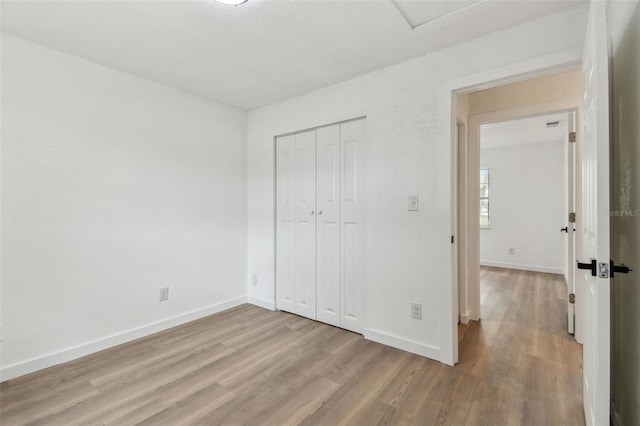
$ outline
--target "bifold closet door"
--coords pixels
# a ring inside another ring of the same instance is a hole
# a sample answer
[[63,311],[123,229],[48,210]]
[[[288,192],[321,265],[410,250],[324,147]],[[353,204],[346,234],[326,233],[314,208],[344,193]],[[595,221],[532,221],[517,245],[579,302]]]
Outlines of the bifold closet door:
[[341,318],[340,327],[359,333],[364,333],[365,298],[365,253],[366,249],[365,226],[365,190],[366,175],[365,166],[365,119],[360,119],[340,124],[341,168],[341,190],[340,217],[341,227],[340,231],[341,239]]
[[316,320],[316,130],[293,135],[278,137],[276,141],[277,181],[276,190],[277,194],[276,209],[276,296],[278,308],[290,312]]
[[341,309],[341,274],[340,201],[340,124],[317,128],[317,320],[340,327]]

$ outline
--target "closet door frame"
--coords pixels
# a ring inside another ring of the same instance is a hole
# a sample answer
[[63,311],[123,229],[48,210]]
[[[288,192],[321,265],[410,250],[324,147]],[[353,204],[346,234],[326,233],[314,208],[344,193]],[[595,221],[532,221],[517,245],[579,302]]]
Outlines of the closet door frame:
[[[275,197],[274,210],[274,295],[276,303],[276,309],[296,314],[320,321],[362,334],[365,328],[366,308],[366,292],[365,239],[366,221],[365,214],[366,170],[365,160],[366,130],[366,116],[359,117],[274,136],[274,193]],[[282,207],[278,184],[281,178],[280,162],[281,160],[277,142],[310,131],[316,132],[316,204],[314,211],[316,223],[316,244],[321,246],[318,229],[323,223],[323,215],[330,223],[332,214],[327,213],[327,207],[319,200],[322,195],[317,182],[319,156],[317,131],[324,132],[331,127],[337,127],[339,136],[339,178],[338,190],[340,198],[338,205],[339,230],[338,234],[340,251],[340,263],[339,268],[340,280],[339,311],[334,300],[331,312],[321,313],[323,302],[327,297],[318,294],[318,283],[320,268],[318,255],[316,255],[316,309],[312,317],[297,307],[295,301],[287,303],[282,298],[287,282],[283,282],[282,275],[291,271],[291,264],[287,269],[280,258],[283,242],[279,211]],[[350,199],[350,214],[345,223],[342,213],[345,191],[343,177],[345,171],[343,127],[353,122],[359,122],[361,138],[357,148],[357,171],[358,193],[357,203]],[[344,265],[345,251],[355,248],[357,253],[352,266],[356,268],[356,274],[351,274],[352,288],[345,288],[345,283],[350,279],[345,274]],[[355,219],[359,227],[355,244],[346,248],[344,234],[346,229],[354,224]],[[345,300],[355,294],[358,300],[351,304],[350,309],[346,309]],[[322,214],[317,214],[322,209]]]

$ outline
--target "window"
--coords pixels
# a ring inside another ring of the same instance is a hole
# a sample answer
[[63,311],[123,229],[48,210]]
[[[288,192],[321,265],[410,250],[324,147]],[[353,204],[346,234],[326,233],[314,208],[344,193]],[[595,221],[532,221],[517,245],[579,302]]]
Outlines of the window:
[[489,213],[489,168],[484,168],[480,170],[480,213],[479,222],[481,228],[490,228]]

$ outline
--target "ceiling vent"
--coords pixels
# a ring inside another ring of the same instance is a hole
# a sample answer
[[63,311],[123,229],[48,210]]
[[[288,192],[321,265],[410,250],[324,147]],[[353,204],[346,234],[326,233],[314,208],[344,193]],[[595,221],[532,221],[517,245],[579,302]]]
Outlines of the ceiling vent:
[[560,121],[548,121],[550,122],[546,122],[546,127],[549,128],[558,127],[560,123]]

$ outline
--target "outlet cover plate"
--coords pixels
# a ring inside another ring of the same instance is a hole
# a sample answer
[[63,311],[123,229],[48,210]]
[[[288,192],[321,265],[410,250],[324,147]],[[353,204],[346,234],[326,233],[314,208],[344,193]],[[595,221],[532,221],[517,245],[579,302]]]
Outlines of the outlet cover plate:
[[411,308],[412,318],[421,320],[422,318],[422,305],[417,303],[412,303]]
[[418,211],[419,209],[419,197],[416,195],[412,195],[414,196],[409,196],[408,205],[408,211]]
[[160,289],[159,297],[159,301],[164,301],[168,300],[169,294],[169,287],[165,287]]

